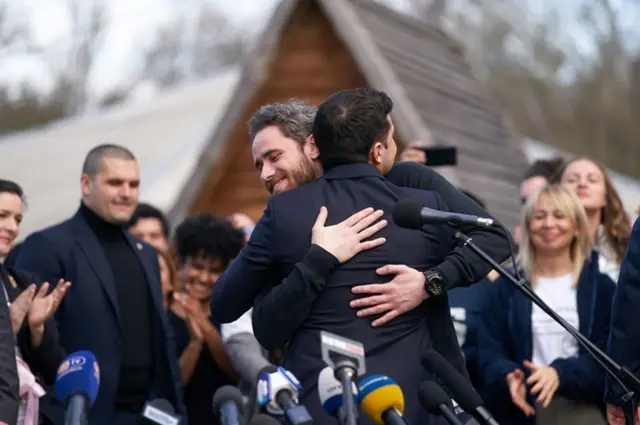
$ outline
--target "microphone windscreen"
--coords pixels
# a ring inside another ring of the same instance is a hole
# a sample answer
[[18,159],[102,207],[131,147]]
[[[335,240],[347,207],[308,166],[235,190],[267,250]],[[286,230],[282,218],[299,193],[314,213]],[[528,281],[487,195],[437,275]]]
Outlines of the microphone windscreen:
[[56,397],[61,403],[65,404],[69,397],[76,394],[81,394],[86,397],[90,406],[92,406],[96,399],[98,394],[100,381],[100,373],[98,364],[94,355],[88,351],[78,351],[67,356],[60,365],[57,372],[55,383],[55,391]]
[[372,375],[360,381],[359,388],[358,387],[361,408],[365,415],[375,422],[380,425],[384,425],[385,423],[382,417],[383,412],[395,407],[401,414],[404,412],[404,397],[401,389],[394,380],[384,375]]
[[253,417],[252,417],[250,421],[249,420],[249,425],[280,425],[280,423],[274,418],[268,415],[264,414],[259,414]]
[[420,215],[421,210],[424,206],[420,201],[409,198],[398,200],[395,205],[392,213],[392,217],[395,224],[402,228],[415,229],[420,229],[422,226],[421,213]]
[[170,414],[174,414],[175,410],[173,406],[168,400],[160,398],[161,399],[155,399],[149,402],[148,404],[166,413]]
[[343,403],[343,392],[341,384],[335,378],[333,369],[329,367],[325,367],[320,373],[318,377],[318,395],[323,409],[327,414],[332,415]]
[[433,381],[426,381],[420,384],[418,396],[423,407],[429,412],[435,415],[440,415],[439,406],[443,404],[451,406],[451,399],[437,383]]
[[452,396],[464,411],[469,412],[474,411],[483,404],[482,399],[474,389],[471,383],[466,379],[447,361],[438,353],[434,349],[429,349],[423,354],[422,359],[423,366],[434,376],[438,377],[442,384],[444,384],[450,392]]
[[[335,378],[335,374],[333,368],[326,366],[320,373],[318,377],[318,393],[323,410],[330,415],[334,415],[338,408],[340,408],[343,404],[343,391],[342,384]],[[354,401],[358,402],[358,391],[354,383],[352,383],[352,392],[354,397]]]
[[242,409],[244,403],[242,394],[238,388],[228,385],[226,385],[219,388],[215,393],[213,397],[213,406],[214,412],[218,412],[222,404],[226,402],[231,401],[238,405],[238,409]]

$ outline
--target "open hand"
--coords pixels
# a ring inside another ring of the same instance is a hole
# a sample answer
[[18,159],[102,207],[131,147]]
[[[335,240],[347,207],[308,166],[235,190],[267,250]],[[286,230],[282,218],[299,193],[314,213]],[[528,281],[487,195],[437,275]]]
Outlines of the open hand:
[[71,283],[61,278],[58,283],[51,293],[47,294],[50,284],[47,282],[43,283],[33,299],[28,312],[28,321],[29,327],[33,329],[42,326],[48,319],[52,317],[57,310],[68,289],[71,285]]
[[340,263],[344,263],[359,253],[373,248],[383,244],[387,240],[384,238],[378,238],[371,241],[363,241],[384,228],[387,224],[386,220],[377,221],[384,215],[382,210],[374,211],[374,208],[367,208],[359,212],[354,214],[340,223],[332,226],[325,227],[326,220],[328,215],[327,209],[323,206],[312,229],[312,244],[316,244],[337,258]]
[[531,416],[535,414],[535,410],[527,401],[527,389],[524,380],[524,372],[519,369],[515,369],[514,371],[508,374],[506,379],[512,401],[516,407],[517,407],[527,416]]
[[11,303],[10,310],[12,329],[15,335],[17,335],[28,313],[32,303],[36,288],[36,284],[31,284],[29,287],[19,294],[17,298]]
[[387,265],[376,270],[377,274],[382,275],[396,274],[391,282],[380,284],[373,284],[359,285],[352,288],[353,294],[366,294],[370,296],[351,301],[350,308],[365,308],[357,312],[358,317],[363,317],[386,313],[372,323],[373,328],[387,323],[402,314],[415,308],[428,298],[424,287],[425,279],[424,274],[405,265]]
[[559,377],[557,372],[553,367],[536,365],[528,361],[524,361],[523,365],[532,373],[527,380],[527,384],[532,385],[531,392],[532,394],[537,396],[537,400],[544,408],[548,407],[559,387]]

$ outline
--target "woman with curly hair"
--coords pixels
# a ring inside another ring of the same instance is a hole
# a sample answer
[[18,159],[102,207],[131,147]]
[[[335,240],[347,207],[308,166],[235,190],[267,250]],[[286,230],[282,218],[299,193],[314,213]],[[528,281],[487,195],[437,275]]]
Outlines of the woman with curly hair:
[[558,182],[563,186],[574,191],[585,209],[594,242],[594,247],[600,255],[599,260],[600,270],[608,275],[617,282],[620,266],[628,245],[631,228],[630,220],[624,209],[621,199],[605,169],[593,160],[583,157],[579,157],[566,163],[558,175]]

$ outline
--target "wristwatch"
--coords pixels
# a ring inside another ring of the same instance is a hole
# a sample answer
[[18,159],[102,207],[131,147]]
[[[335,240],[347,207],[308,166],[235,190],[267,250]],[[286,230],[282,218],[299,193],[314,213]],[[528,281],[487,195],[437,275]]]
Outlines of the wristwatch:
[[429,270],[424,272],[425,280],[425,285],[424,283],[425,290],[429,297],[434,297],[442,294],[445,288],[444,281],[441,274],[436,270]]

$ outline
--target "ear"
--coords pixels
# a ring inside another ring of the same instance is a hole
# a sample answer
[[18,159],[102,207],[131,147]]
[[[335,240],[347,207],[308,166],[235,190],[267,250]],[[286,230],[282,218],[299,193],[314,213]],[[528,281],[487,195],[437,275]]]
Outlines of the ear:
[[315,142],[315,139],[313,135],[309,135],[306,140],[305,144],[308,150],[308,156],[313,160],[317,160],[319,157],[319,151]]
[[81,186],[81,190],[83,197],[88,195],[90,190],[91,184],[91,177],[84,173],[81,177],[81,182],[80,180]]
[[369,153],[369,157],[371,164],[375,165],[380,164],[382,163],[383,159],[383,155],[384,145],[380,142],[375,142],[372,147]]

